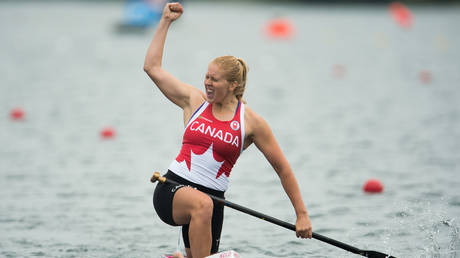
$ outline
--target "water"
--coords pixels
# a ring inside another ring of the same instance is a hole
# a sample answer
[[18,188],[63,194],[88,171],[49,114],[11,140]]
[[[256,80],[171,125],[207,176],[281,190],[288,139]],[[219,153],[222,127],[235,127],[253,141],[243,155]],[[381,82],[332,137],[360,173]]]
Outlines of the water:
[[[412,7],[415,18],[414,28],[408,30],[398,27],[391,19],[386,6],[329,6],[186,3],[184,16],[171,29],[167,42],[165,67],[182,80],[201,88],[207,64],[213,57],[228,54],[244,57],[250,68],[246,99],[249,105],[268,121],[296,174],[316,232],[360,248],[386,252],[398,257],[460,257],[460,176],[460,54],[456,48],[460,43],[460,6]],[[144,55],[154,30],[139,34],[119,34],[114,30],[123,13],[121,3],[0,3],[0,79],[0,169],[0,257],[153,257],[176,250],[178,230],[161,223],[151,205],[152,184],[148,182],[153,170],[164,171],[179,151],[182,129],[180,110],[166,100],[142,71]],[[350,253],[315,240],[297,240],[293,232],[226,208],[221,250],[235,249],[244,257],[357,257]],[[232,181],[227,196],[229,200],[292,223],[296,220],[275,173],[253,145],[243,154],[232,172]],[[263,23],[276,16],[287,17],[296,25],[297,33],[293,40],[281,41],[267,39],[262,33]],[[362,186],[368,178],[378,178],[386,187],[381,195],[368,195],[362,192]],[[17,105],[26,111],[25,121],[11,121],[8,114]],[[102,141],[99,133],[106,125],[116,129],[116,138]],[[418,73],[426,70],[431,73],[432,81],[423,84]],[[334,77],[334,66],[344,70],[343,78]]]

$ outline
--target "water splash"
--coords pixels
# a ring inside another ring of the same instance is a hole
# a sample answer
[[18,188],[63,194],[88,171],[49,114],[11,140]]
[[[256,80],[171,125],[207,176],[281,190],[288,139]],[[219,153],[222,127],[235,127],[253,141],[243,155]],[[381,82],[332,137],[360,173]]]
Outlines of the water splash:
[[460,245],[459,230],[459,226],[454,219],[444,219],[437,222],[428,227],[421,226],[422,232],[427,233],[429,237],[430,243],[424,250],[425,254],[421,257],[440,257],[438,258],[447,257],[453,258],[456,257],[460,257]]
[[[460,226],[456,219],[449,216],[442,201],[436,204],[436,208],[429,202],[418,201],[408,204],[400,205],[404,209],[392,215],[392,219],[399,225],[394,225],[394,229],[388,231],[384,237],[384,242],[391,246],[395,246],[394,242],[397,241],[397,245],[402,249],[406,249],[404,257],[437,258],[451,258],[460,257]],[[419,241],[404,242],[408,235],[415,235],[419,236]]]

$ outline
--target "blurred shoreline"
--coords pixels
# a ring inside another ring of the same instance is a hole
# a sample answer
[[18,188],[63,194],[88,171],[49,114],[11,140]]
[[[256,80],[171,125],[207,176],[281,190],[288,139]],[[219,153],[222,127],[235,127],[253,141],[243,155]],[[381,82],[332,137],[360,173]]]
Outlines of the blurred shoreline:
[[[191,1],[180,1],[183,2],[205,2],[217,4],[222,3],[251,3],[274,4],[280,5],[287,4],[300,4],[298,3],[311,4],[326,5],[333,4],[331,5],[339,4],[341,5],[346,4],[354,5],[352,4],[369,5],[375,5],[388,4],[394,2],[398,2],[406,4],[427,5],[436,5],[455,4],[459,4],[460,0],[411,0],[399,1],[377,0],[371,0],[373,1],[365,0],[287,0],[283,1],[267,0],[222,0],[218,1],[206,0],[195,0]],[[123,0],[39,0],[41,1],[33,0],[0,0],[0,3],[29,3],[52,2],[60,3],[71,2],[118,2],[122,3],[127,1]]]

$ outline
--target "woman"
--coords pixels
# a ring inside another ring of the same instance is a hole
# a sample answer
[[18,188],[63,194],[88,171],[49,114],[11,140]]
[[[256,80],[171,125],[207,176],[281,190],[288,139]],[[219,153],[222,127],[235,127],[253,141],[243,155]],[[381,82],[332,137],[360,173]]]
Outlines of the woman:
[[171,23],[180,17],[183,11],[182,6],[178,3],[169,3],[165,7],[161,18],[147,52],[143,69],[166,97],[175,104],[182,108],[185,128],[182,149],[170,166],[165,176],[179,182],[182,186],[176,187],[169,184],[157,184],[154,195],[154,206],[159,217],[165,222],[173,226],[181,225],[187,257],[201,258],[218,252],[219,241],[223,220],[223,206],[214,203],[206,193],[222,197],[227,189],[230,172],[241,152],[253,143],[263,153],[278,175],[297,215],[296,226],[296,236],[303,238],[312,238],[312,227],[295,177],[270,128],[264,119],[249,108],[242,100],[246,82],[247,68],[244,61],[231,56],[218,57],[210,63],[204,81],[205,93],[190,85],[183,83],[164,70],[161,65],[166,36]]

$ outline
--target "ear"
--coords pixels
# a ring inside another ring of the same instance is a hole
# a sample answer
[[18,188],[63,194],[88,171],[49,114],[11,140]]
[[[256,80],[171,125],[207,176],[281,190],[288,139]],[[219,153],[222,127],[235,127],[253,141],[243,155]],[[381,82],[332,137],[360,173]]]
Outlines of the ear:
[[230,83],[230,90],[234,91],[237,86],[238,86],[238,82],[236,81],[234,81]]

